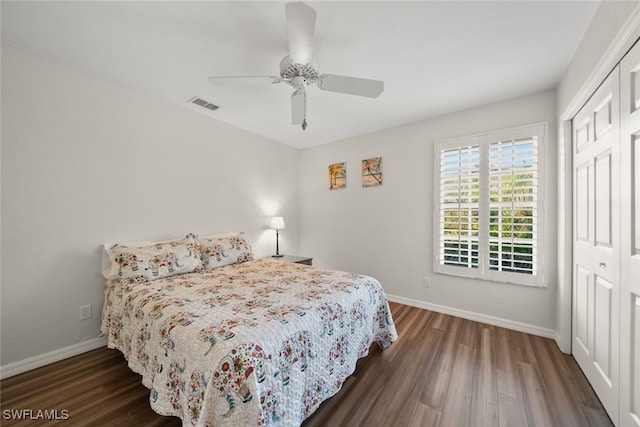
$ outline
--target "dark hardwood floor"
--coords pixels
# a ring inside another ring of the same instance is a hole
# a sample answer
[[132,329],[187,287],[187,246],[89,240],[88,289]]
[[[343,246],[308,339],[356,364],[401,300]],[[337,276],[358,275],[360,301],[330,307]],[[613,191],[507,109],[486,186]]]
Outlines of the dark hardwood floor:
[[[552,340],[398,304],[392,302],[391,307],[400,338],[384,352],[374,345],[369,356],[359,361],[357,369],[337,395],[327,401],[304,423],[303,427],[330,426],[493,426],[513,427],[528,426],[612,426],[611,422],[572,356],[561,353]],[[128,369],[125,359],[118,351],[102,348],[0,381],[0,406],[2,410],[1,425],[180,426],[179,418],[157,416],[148,405],[149,392],[141,383],[141,377]],[[57,410],[61,419],[68,410],[68,419],[63,421],[11,421],[10,411],[27,409],[36,415],[38,410]]]

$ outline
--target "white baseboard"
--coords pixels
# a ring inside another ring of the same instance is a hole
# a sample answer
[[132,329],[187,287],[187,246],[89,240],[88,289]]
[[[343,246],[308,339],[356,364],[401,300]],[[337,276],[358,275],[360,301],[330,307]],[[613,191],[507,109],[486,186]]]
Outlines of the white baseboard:
[[4,379],[21,373],[47,365],[76,355],[105,346],[107,343],[107,337],[103,337],[85,341],[77,344],[23,360],[0,366],[0,379]]
[[552,337],[555,341],[561,352],[571,355],[572,353],[571,347],[566,347],[564,344],[563,340],[559,331],[554,331],[554,336]]
[[394,302],[445,314],[492,325],[530,334],[556,340],[558,343],[559,334],[554,330],[550,329],[497,317],[455,308],[407,298],[387,294],[388,300]]

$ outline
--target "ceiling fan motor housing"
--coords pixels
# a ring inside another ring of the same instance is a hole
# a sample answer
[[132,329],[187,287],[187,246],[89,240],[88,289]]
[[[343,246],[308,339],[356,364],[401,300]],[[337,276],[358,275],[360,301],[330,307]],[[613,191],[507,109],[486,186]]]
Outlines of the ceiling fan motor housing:
[[296,64],[291,60],[290,56],[285,56],[280,63],[280,75],[283,81],[288,84],[295,87],[299,86],[300,79],[295,77],[302,77],[307,85],[310,85],[317,82],[319,76],[318,71],[318,64],[313,58],[306,64]]

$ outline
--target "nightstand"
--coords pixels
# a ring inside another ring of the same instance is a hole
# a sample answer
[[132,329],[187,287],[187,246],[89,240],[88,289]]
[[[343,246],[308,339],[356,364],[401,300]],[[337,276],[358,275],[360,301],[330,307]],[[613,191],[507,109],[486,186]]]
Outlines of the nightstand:
[[313,258],[309,257],[296,256],[292,255],[284,255],[280,257],[264,257],[270,259],[277,260],[285,262],[297,263],[311,266]]

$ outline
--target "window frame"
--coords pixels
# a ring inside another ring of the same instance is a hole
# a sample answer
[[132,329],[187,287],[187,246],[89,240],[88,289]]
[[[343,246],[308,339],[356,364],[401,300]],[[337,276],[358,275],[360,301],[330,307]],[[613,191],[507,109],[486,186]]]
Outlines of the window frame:
[[[437,273],[503,283],[540,287],[544,286],[543,274],[544,272],[543,257],[545,245],[544,222],[544,209],[545,187],[544,176],[546,131],[548,127],[547,123],[540,123],[520,127],[498,130],[475,135],[458,137],[436,141],[434,147],[433,225],[434,237],[433,271]],[[489,204],[489,178],[490,174],[489,155],[491,145],[498,142],[523,139],[537,137],[536,149],[537,191],[536,210],[533,227],[534,241],[533,274],[527,274],[494,270],[489,268],[490,217]],[[440,258],[440,250],[443,243],[440,226],[441,226],[441,153],[446,150],[451,150],[479,146],[479,201],[476,206],[478,210],[478,268],[473,268],[444,264]]]

